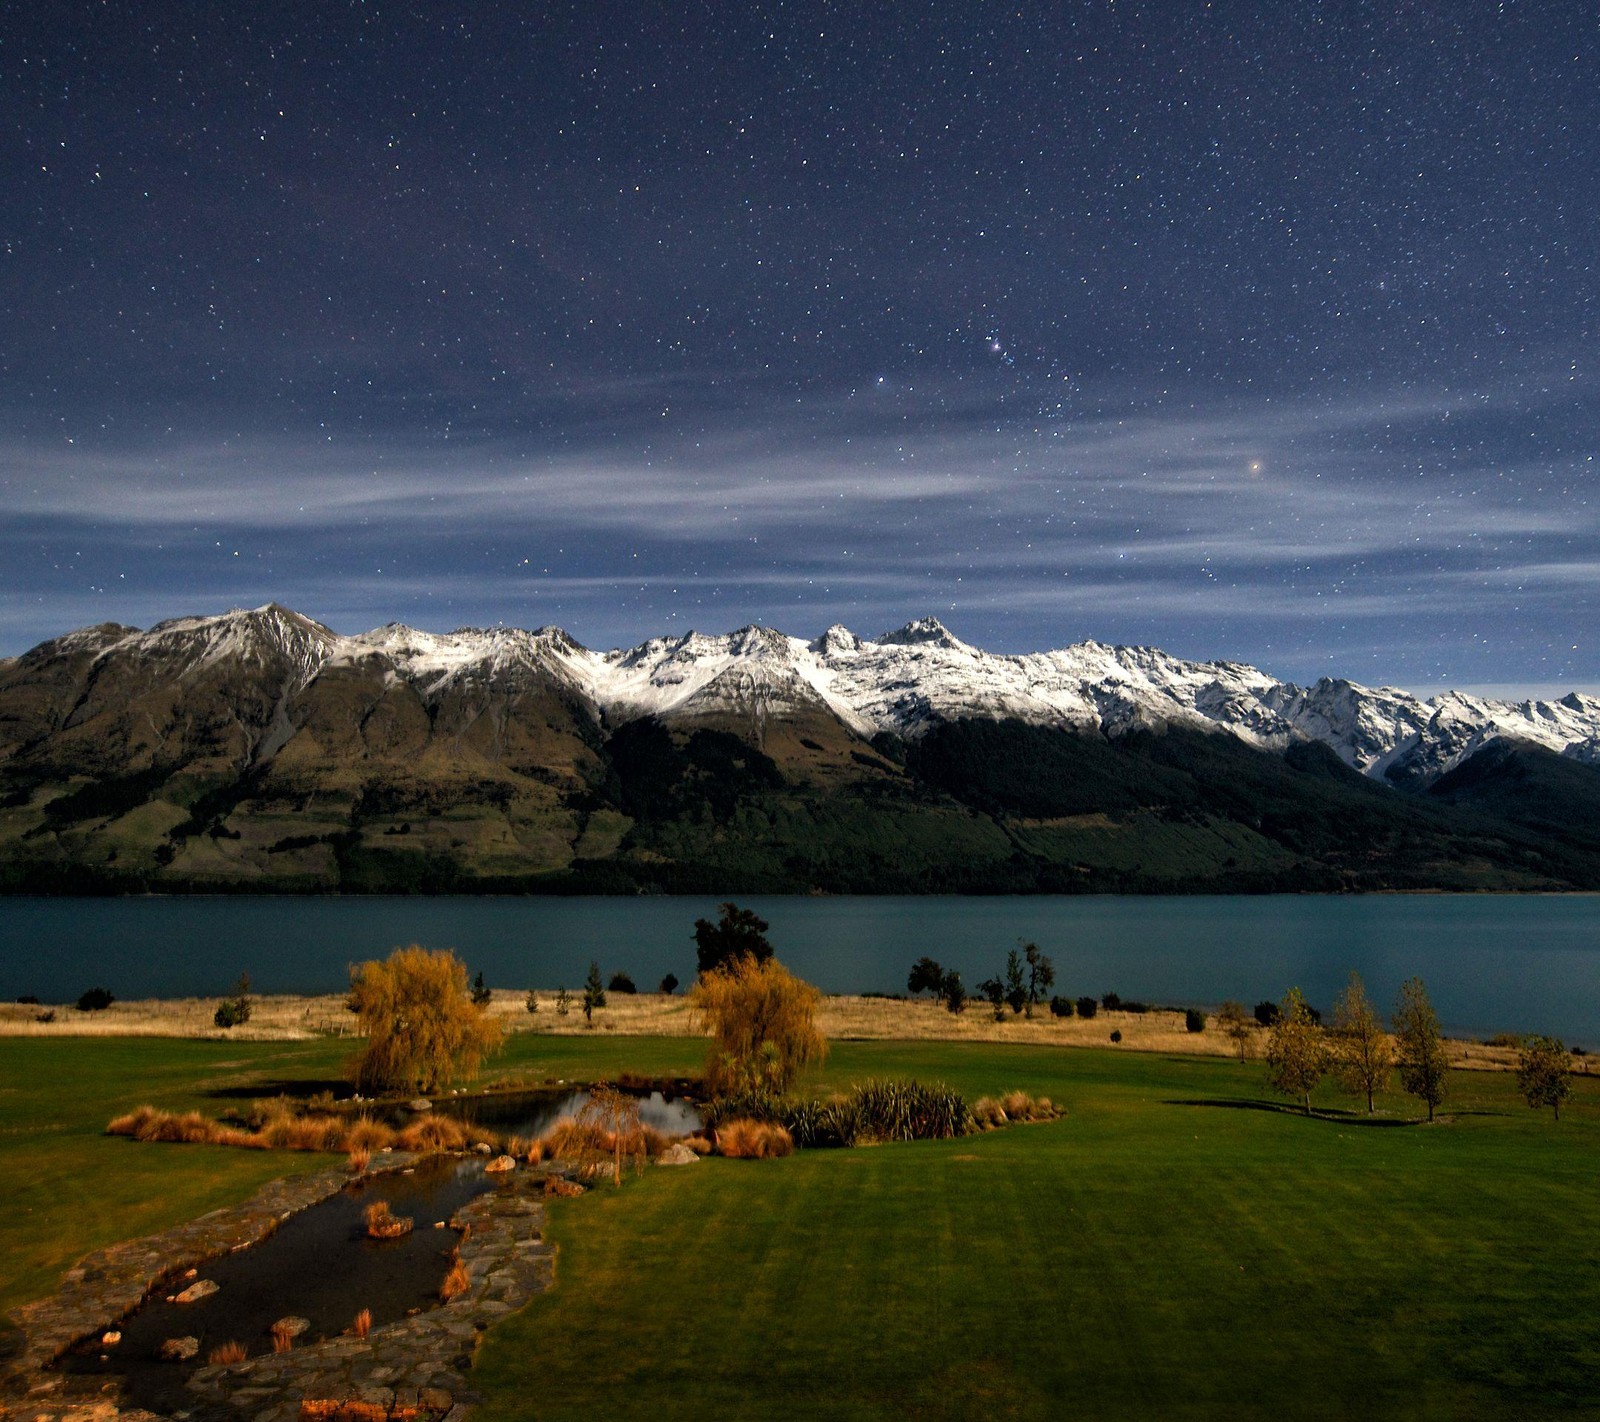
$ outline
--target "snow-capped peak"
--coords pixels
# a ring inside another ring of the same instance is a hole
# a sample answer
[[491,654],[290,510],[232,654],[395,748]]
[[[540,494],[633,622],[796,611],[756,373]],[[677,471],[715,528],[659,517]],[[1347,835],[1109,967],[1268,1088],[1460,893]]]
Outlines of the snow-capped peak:
[[1280,749],[1297,740],[1321,740],[1362,773],[1396,782],[1432,779],[1495,739],[1524,740],[1583,761],[1600,763],[1600,698],[1574,692],[1555,700],[1495,701],[1452,691],[1426,699],[1328,676],[1304,688],[1234,661],[1187,662],[1153,648],[1120,647],[1089,641],[1049,652],[995,655],[961,641],[935,617],[920,618],[871,642],[836,624],[810,642],[754,623],[722,636],[692,632],[605,652],[590,651],[558,628],[465,628],[437,634],[394,623],[348,638],[274,603],[260,608],[163,622],[145,632],[105,624],[38,646],[18,662],[89,653],[96,662],[131,657],[159,678],[182,679],[231,659],[266,673],[289,695],[332,666],[376,667],[386,679],[431,699],[458,685],[521,687],[532,681],[557,686],[611,725],[644,715],[692,717],[730,713],[759,719],[824,709],[861,734],[887,731],[914,738],[941,721],[976,717],[1007,718],[1115,735],[1136,726],[1179,725],[1231,733],[1262,748]]

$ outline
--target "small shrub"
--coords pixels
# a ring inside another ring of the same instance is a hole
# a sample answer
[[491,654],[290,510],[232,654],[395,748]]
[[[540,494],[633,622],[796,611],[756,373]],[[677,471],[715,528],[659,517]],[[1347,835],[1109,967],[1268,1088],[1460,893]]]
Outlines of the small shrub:
[[248,974],[242,974],[237,985],[235,996],[220,1003],[214,1014],[214,1025],[220,1028],[227,1029],[247,1023],[251,1017],[252,1005],[249,995],[250,981]]
[[964,1097],[960,1093],[940,1084],[927,1085],[914,1081],[872,1081],[857,1088],[853,1095],[859,1134],[884,1141],[950,1138],[964,1134],[970,1126],[971,1114]]
[[246,1361],[248,1354],[244,1344],[237,1341],[229,1341],[212,1349],[208,1355],[208,1364],[213,1365],[234,1365]]
[[729,1121],[716,1132],[716,1144],[718,1153],[728,1158],[763,1159],[786,1156],[792,1153],[794,1146],[792,1137],[785,1127],[777,1123],[744,1119]]
[[15,1000],[18,1005],[31,1005],[36,1006],[40,1005],[40,1000],[36,994],[25,994],[18,996]]
[[1109,992],[1102,995],[1099,1003],[1108,1011],[1122,1011],[1123,1005],[1119,995],[1114,992]]
[[101,987],[92,987],[84,992],[77,1001],[77,1009],[85,1012],[106,1010],[115,1000],[113,994]]
[[1110,1034],[1110,1040],[1113,1045],[1121,1044],[1122,1036],[1120,1030],[1113,1030]]
[[36,1014],[35,1019],[35,1023],[46,1025],[56,1022],[57,1015],[55,1009],[49,1009]]
[[1206,1020],[1204,1013],[1194,1008],[1188,1008],[1185,1013],[1185,1023],[1186,1031],[1192,1034],[1205,1032]]
[[721,1122],[738,1118],[770,1122],[784,1121],[791,1106],[784,1097],[771,1091],[752,1089],[727,1093],[714,1097],[701,1111],[702,1122],[708,1128],[715,1129]]
[[607,991],[614,992],[625,995],[635,995],[638,990],[631,976],[624,972],[618,971],[611,976],[607,984]]
[[669,996],[675,994],[680,982],[674,974],[668,973],[662,978],[658,989],[661,994]]
[[1090,1020],[1096,1016],[1099,1004],[1095,998],[1088,996],[1078,997],[1075,1004],[1078,1017]]
[[539,1004],[537,995],[535,991],[530,989],[526,994],[525,1003],[525,1010],[531,1014],[536,1014],[538,1010]]
[[356,1315],[352,1325],[352,1331],[357,1338],[365,1339],[369,1336],[372,1324],[372,1316],[369,1309],[364,1308]]
[[1075,1007],[1072,999],[1060,996],[1053,996],[1050,1000],[1050,1009],[1052,1016],[1059,1018],[1070,1018],[1074,1016]]
[[1253,1012],[1254,1018],[1260,1026],[1268,1028],[1275,1026],[1281,1016],[1279,1005],[1273,1001],[1262,1001],[1255,1005]]

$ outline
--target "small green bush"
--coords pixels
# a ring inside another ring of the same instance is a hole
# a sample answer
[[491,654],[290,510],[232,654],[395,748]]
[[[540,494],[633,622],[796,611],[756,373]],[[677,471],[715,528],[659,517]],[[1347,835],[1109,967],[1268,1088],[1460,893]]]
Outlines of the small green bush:
[[1049,1004],[1052,1015],[1059,1018],[1072,1018],[1075,1011],[1073,1000],[1069,998],[1058,996],[1052,996]]
[[1200,1033],[1204,1031],[1206,1026],[1205,1014],[1196,1008],[1188,1008],[1185,1013],[1185,1022],[1186,1030],[1190,1033]]
[[84,992],[77,1001],[78,1010],[87,1012],[107,1009],[115,1000],[112,993],[102,987],[92,987]]
[[637,993],[637,987],[629,974],[619,971],[611,976],[607,984],[607,991],[614,992],[625,995],[633,995]]
[[1099,1004],[1096,999],[1090,996],[1085,996],[1077,998],[1076,1003],[1077,1016],[1090,1020],[1096,1016]]

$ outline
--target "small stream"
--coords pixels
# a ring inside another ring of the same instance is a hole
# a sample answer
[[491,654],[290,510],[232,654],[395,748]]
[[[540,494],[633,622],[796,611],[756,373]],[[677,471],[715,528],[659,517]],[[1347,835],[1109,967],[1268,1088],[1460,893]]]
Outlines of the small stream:
[[[174,1277],[120,1324],[121,1342],[104,1348],[95,1340],[67,1355],[62,1364],[70,1373],[121,1375],[128,1400],[153,1411],[170,1412],[192,1401],[182,1385],[188,1374],[206,1363],[209,1352],[229,1340],[243,1344],[251,1355],[272,1352],[271,1325],[290,1315],[308,1320],[311,1327],[294,1342],[299,1348],[348,1331],[360,1311],[370,1310],[373,1328],[439,1304],[438,1292],[459,1237],[446,1223],[460,1206],[497,1185],[480,1158],[436,1157],[418,1165],[414,1171],[373,1176],[291,1216],[268,1239],[200,1266],[195,1277],[219,1284],[218,1292],[188,1305],[166,1301],[194,1280]],[[377,1200],[387,1201],[394,1215],[413,1217],[416,1229],[397,1240],[377,1241],[366,1238],[363,1211]],[[165,1340],[186,1336],[199,1340],[199,1355],[187,1363],[160,1362],[156,1352]]]

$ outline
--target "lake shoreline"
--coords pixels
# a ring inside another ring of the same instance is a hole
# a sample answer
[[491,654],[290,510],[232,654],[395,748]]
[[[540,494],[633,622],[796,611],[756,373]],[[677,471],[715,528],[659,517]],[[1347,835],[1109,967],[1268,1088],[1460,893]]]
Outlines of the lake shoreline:
[[[1238,1047],[1218,1028],[1209,1010],[1203,1032],[1189,1032],[1183,1007],[1153,1006],[1141,1013],[1100,1008],[1093,1018],[1056,1018],[1042,1002],[1030,1017],[1009,1012],[999,1021],[985,1002],[974,1002],[959,1016],[932,1000],[863,995],[824,995],[818,1021],[828,1041],[903,1041],[1000,1044],[1086,1049],[1112,1048],[1111,1033],[1120,1033],[1116,1050],[1216,1058],[1236,1056]],[[354,1017],[346,1011],[342,994],[271,994],[253,997],[250,1022],[231,1029],[216,1028],[213,1017],[224,997],[198,997],[114,1002],[109,1008],[85,1012],[71,1006],[0,1004],[0,1037],[79,1040],[142,1037],[218,1042],[287,1042],[334,1038],[360,1041]],[[558,1013],[556,990],[531,989],[539,1004],[537,1012],[527,1012],[528,989],[495,989],[488,1007],[508,1036],[590,1037],[700,1037],[688,999],[681,995],[608,993],[608,1004],[586,1024],[576,995],[565,1017]],[[1447,1035],[1446,1047],[1453,1069],[1505,1071],[1516,1069],[1516,1048]],[[1247,1061],[1259,1062],[1265,1050],[1267,1031],[1255,1026],[1247,1045]],[[1573,1064],[1580,1074],[1589,1075],[1590,1057],[1580,1055]],[[36,1017],[52,1010],[56,1020],[42,1024]]]

